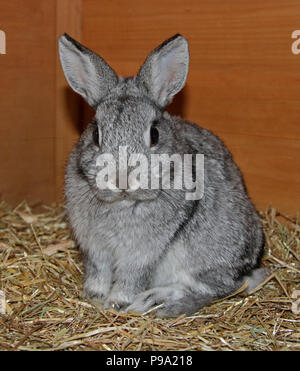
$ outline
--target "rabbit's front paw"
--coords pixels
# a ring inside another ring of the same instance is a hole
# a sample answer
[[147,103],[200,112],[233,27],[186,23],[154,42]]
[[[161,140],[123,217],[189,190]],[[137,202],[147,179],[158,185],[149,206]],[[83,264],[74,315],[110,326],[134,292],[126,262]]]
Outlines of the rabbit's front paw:
[[84,288],[82,293],[82,297],[85,299],[89,301],[98,301],[102,303],[105,301],[105,295],[103,292],[97,291],[92,290],[88,288]]
[[99,282],[95,283],[96,282],[90,282],[88,279],[84,284],[82,294],[83,298],[95,305],[98,309],[103,309],[103,305],[108,295],[109,286],[107,285],[99,284]]

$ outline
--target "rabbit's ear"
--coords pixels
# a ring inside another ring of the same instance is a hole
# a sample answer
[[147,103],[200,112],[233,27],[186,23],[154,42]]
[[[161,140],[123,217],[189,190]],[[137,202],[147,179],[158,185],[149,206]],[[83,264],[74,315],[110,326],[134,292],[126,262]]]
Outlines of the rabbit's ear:
[[109,90],[115,86],[118,81],[118,77],[109,65],[99,56],[73,39],[69,35],[65,34],[60,37],[58,42],[60,59],[65,76],[69,84],[73,90],[83,96],[90,105],[95,109],[101,98],[107,94]]
[[170,103],[174,95],[178,93],[184,86],[188,72],[189,60],[188,41],[182,36],[177,34],[166,41],[159,46],[149,55],[139,72],[137,78],[139,82],[146,90],[151,97],[159,106],[163,107]]

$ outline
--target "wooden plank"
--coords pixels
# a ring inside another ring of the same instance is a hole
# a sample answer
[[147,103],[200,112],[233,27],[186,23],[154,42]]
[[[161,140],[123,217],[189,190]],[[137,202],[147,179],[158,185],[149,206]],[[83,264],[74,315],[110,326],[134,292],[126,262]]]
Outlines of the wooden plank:
[[22,2],[15,0],[0,2],[1,23],[0,28],[6,33],[6,54],[0,54],[0,162],[0,197],[10,202],[18,202],[25,198],[29,201],[42,200],[48,202],[54,199],[54,185],[55,163],[54,143],[55,133],[53,123],[55,119],[55,67],[54,41],[55,29],[55,3],[44,0],[29,0]]
[[[260,210],[264,210],[270,206],[278,208],[283,212],[289,213],[292,215],[299,211],[300,199],[300,181],[299,177],[300,171],[299,153],[300,139],[294,139],[256,135],[249,135],[221,132],[220,133],[225,143],[230,143],[230,147],[234,157],[241,169],[247,169],[243,173],[248,190],[252,199],[257,201]],[[293,169],[289,174],[286,169]],[[274,154],[276,148],[276,156]]]
[[[68,85],[63,74],[58,55],[58,51],[56,47],[56,121],[55,125],[56,129],[56,172],[55,177],[56,187],[56,200],[62,201],[63,191],[63,182],[65,167],[68,157],[72,147],[78,138],[81,131],[81,122],[82,100]],[[57,0],[56,19],[56,39],[66,32],[79,41],[81,40],[81,17],[82,7],[81,0]]]
[[[125,76],[135,74],[148,53],[163,40],[178,32],[189,39],[191,57],[190,70],[187,85],[170,106],[171,111],[212,130],[225,140],[245,175],[250,194],[259,209],[264,209],[266,205],[271,203],[283,212],[292,214],[299,210],[300,118],[300,71],[299,67],[300,55],[294,55],[291,51],[292,40],[291,35],[293,31],[299,29],[300,5],[298,0],[272,0],[258,1],[229,0],[225,1],[217,0],[204,1],[192,0],[180,1],[155,0],[149,1],[123,0],[83,0],[83,43],[97,52],[109,62],[118,73]],[[91,117],[91,111],[85,107],[86,117]]]

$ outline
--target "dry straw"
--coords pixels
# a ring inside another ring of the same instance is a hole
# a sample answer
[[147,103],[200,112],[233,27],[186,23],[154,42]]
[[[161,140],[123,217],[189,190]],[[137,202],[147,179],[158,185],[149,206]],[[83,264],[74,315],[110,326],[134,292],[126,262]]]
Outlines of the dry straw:
[[249,296],[243,296],[239,293],[203,309],[191,316],[181,316],[175,319],[155,319],[153,313],[145,315],[118,313],[112,310],[101,312],[97,312],[93,306],[82,299],[81,294],[83,271],[80,255],[71,236],[63,207],[42,205],[30,208],[25,201],[13,209],[1,201],[0,206],[0,350],[204,350],[300,350],[300,312],[300,285],[300,230],[298,219],[284,216],[271,207],[262,216],[267,244],[263,265],[269,267],[271,273],[267,280]]

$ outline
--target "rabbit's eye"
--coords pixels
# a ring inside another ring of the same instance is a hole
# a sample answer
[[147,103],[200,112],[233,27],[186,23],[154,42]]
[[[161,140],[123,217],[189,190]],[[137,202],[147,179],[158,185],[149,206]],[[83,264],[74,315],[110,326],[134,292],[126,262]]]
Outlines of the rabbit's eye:
[[159,132],[157,128],[152,126],[150,130],[150,147],[153,147],[157,145],[159,140]]
[[95,145],[99,146],[99,131],[97,126],[93,131],[93,140],[95,144]]

